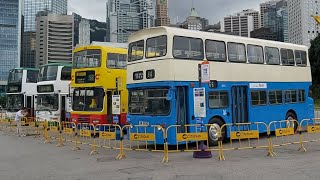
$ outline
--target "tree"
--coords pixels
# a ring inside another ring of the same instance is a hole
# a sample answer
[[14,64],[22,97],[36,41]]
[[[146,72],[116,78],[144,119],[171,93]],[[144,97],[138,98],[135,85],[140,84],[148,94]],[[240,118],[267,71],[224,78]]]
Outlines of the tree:
[[309,50],[309,59],[311,67],[312,76],[313,84],[312,88],[313,92],[313,97],[316,101],[320,100],[320,35],[313,40],[311,42],[311,46]]

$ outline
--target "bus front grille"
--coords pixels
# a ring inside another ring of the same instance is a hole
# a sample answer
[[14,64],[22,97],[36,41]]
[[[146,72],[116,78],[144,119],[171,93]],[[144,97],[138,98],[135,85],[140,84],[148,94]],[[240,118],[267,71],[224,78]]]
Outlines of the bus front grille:
[[79,116],[78,118],[78,122],[81,123],[90,123],[90,117],[87,115],[82,115],[84,116]]

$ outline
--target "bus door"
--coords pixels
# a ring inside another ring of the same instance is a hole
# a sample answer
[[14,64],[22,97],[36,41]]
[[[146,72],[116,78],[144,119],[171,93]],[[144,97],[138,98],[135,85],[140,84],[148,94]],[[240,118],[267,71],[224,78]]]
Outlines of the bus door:
[[60,107],[61,107],[60,114],[60,122],[65,121],[66,121],[66,96],[64,95],[61,96]]
[[106,99],[107,115],[107,124],[112,124],[113,120],[112,122],[112,93],[113,95],[112,91],[107,91],[106,95]]
[[187,106],[187,87],[177,87],[176,90],[176,103],[177,121],[177,125],[181,125],[182,126],[177,129],[178,131],[178,133],[185,133],[187,130],[185,126],[184,125],[188,124],[187,119],[188,121]]
[[247,90],[247,86],[233,86],[232,89],[232,119],[233,123],[244,123],[248,122],[248,109],[247,104],[248,106]]
[[33,98],[32,97],[34,96],[26,96],[26,105],[25,106],[27,109],[29,116],[33,116],[33,108],[32,104],[33,104],[32,100]]

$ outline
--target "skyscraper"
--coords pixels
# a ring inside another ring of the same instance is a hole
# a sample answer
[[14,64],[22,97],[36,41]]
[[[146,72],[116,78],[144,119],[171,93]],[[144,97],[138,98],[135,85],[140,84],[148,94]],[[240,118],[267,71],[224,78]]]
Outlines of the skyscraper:
[[9,70],[16,67],[19,67],[20,63],[20,59],[21,27],[21,5],[20,0],[2,0],[0,3],[0,65],[1,63],[0,70],[0,90],[2,94],[6,83]]
[[312,16],[316,16],[320,13],[319,8],[320,10],[320,1],[310,1],[292,0],[288,0],[288,10],[289,38],[289,42],[291,43],[300,44],[308,46],[310,46],[310,40],[312,40],[316,37],[318,36],[320,29],[319,31],[319,26],[318,24]]
[[146,28],[153,27],[154,25],[154,15],[155,13],[153,4],[153,0],[107,0],[107,31],[106,40],[112,42],[116,42],[123,43],[127,42],[129,35],[139,30]]
[[264,14],[266,9],[267,9],[272,5],[279,1],[280,0],[271,0],[273,1],[268,1],[264,3],[261,3],[260,6],[260,26],[261,28],[264,27]]
[[250,37],[250,33],[254,30],[254,19],[252,16],[244,15],[232,15],[224,17],[224,32],[228,34],[231,34],[246,37]]
[[168,0],[156,0],[156,26],[169,26],[170,24],[169,12],[168,7]]
[[264,23],[263,21],[264,27],[269,28],[276,34],[276,40],[279,41],[284,42],[288,42],[288,11],[287,0],[282,0],[273,4],[267,8],[264,12]]
[[236,13],[236,15],[241,16],[248,15],[246,16],[251,16],[253,17],[253,21],[254,25],[253,23],[254,30],[259,28],[259,12],[253,9],[247,9],[245,10],[244,10],[238,13]]
[[34,44],[36,37],[35,30],[36,32],[36,16],[38,12],[43,11],[47,11],[56,14],[66,15],[67,13],[67,0],[24,0],[23,20],[22,47],[21,66],[24,67],[35,67],[36,65],[36,60],[35,62],[36,54]]
[[74,20],[72,15],[62,15],[52,14],[39,14],[37,18],[36,42],[37,46],[36,51],[36,67],[46,64],[51,63],[57,63],[72,62],[73,38],[73,26]]

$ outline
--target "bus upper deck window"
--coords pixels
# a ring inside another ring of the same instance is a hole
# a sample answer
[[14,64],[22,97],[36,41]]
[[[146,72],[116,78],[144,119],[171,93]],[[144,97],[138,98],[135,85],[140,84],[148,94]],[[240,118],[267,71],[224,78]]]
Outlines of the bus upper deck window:
[[280,57],[278,48],[268,47],[265,48],[265,53],[266,63],[272,65],[279,65],[280,63]]
[[206,40],[206,56],[207,60],[218,61],[226,61],[226,47],[225,42],[222,41]]
[[293,66],[295,65],[294,58],[293,50],[287,49],[281,49],[281,60],[283,65],[289,66]]
[[297,66],[306,66],[307,64],[307,57],[306,53],[307,55],[306,51],[295,51],[295,58]]
[[133,42],[129,44],[129,53],[128,60],[129,62],[143,59],[144,51],[144,40],[140,40],[140,41]]
[[173,55],[175,58],[182,59],[186,59],[203,60],[204,58],[203,42],[202,39],[186,37],[175,36],[174,38],[173,49]]
[[245,45],[240,43],[228,43],[228,51],[229,61],[232,62],[246,62],[246,58]]
[[147,39],[147,43],[146,56],[148,58],[157,57],[161,57],[167,55],[167,36],[163,35],[164,36],[159,36]]

